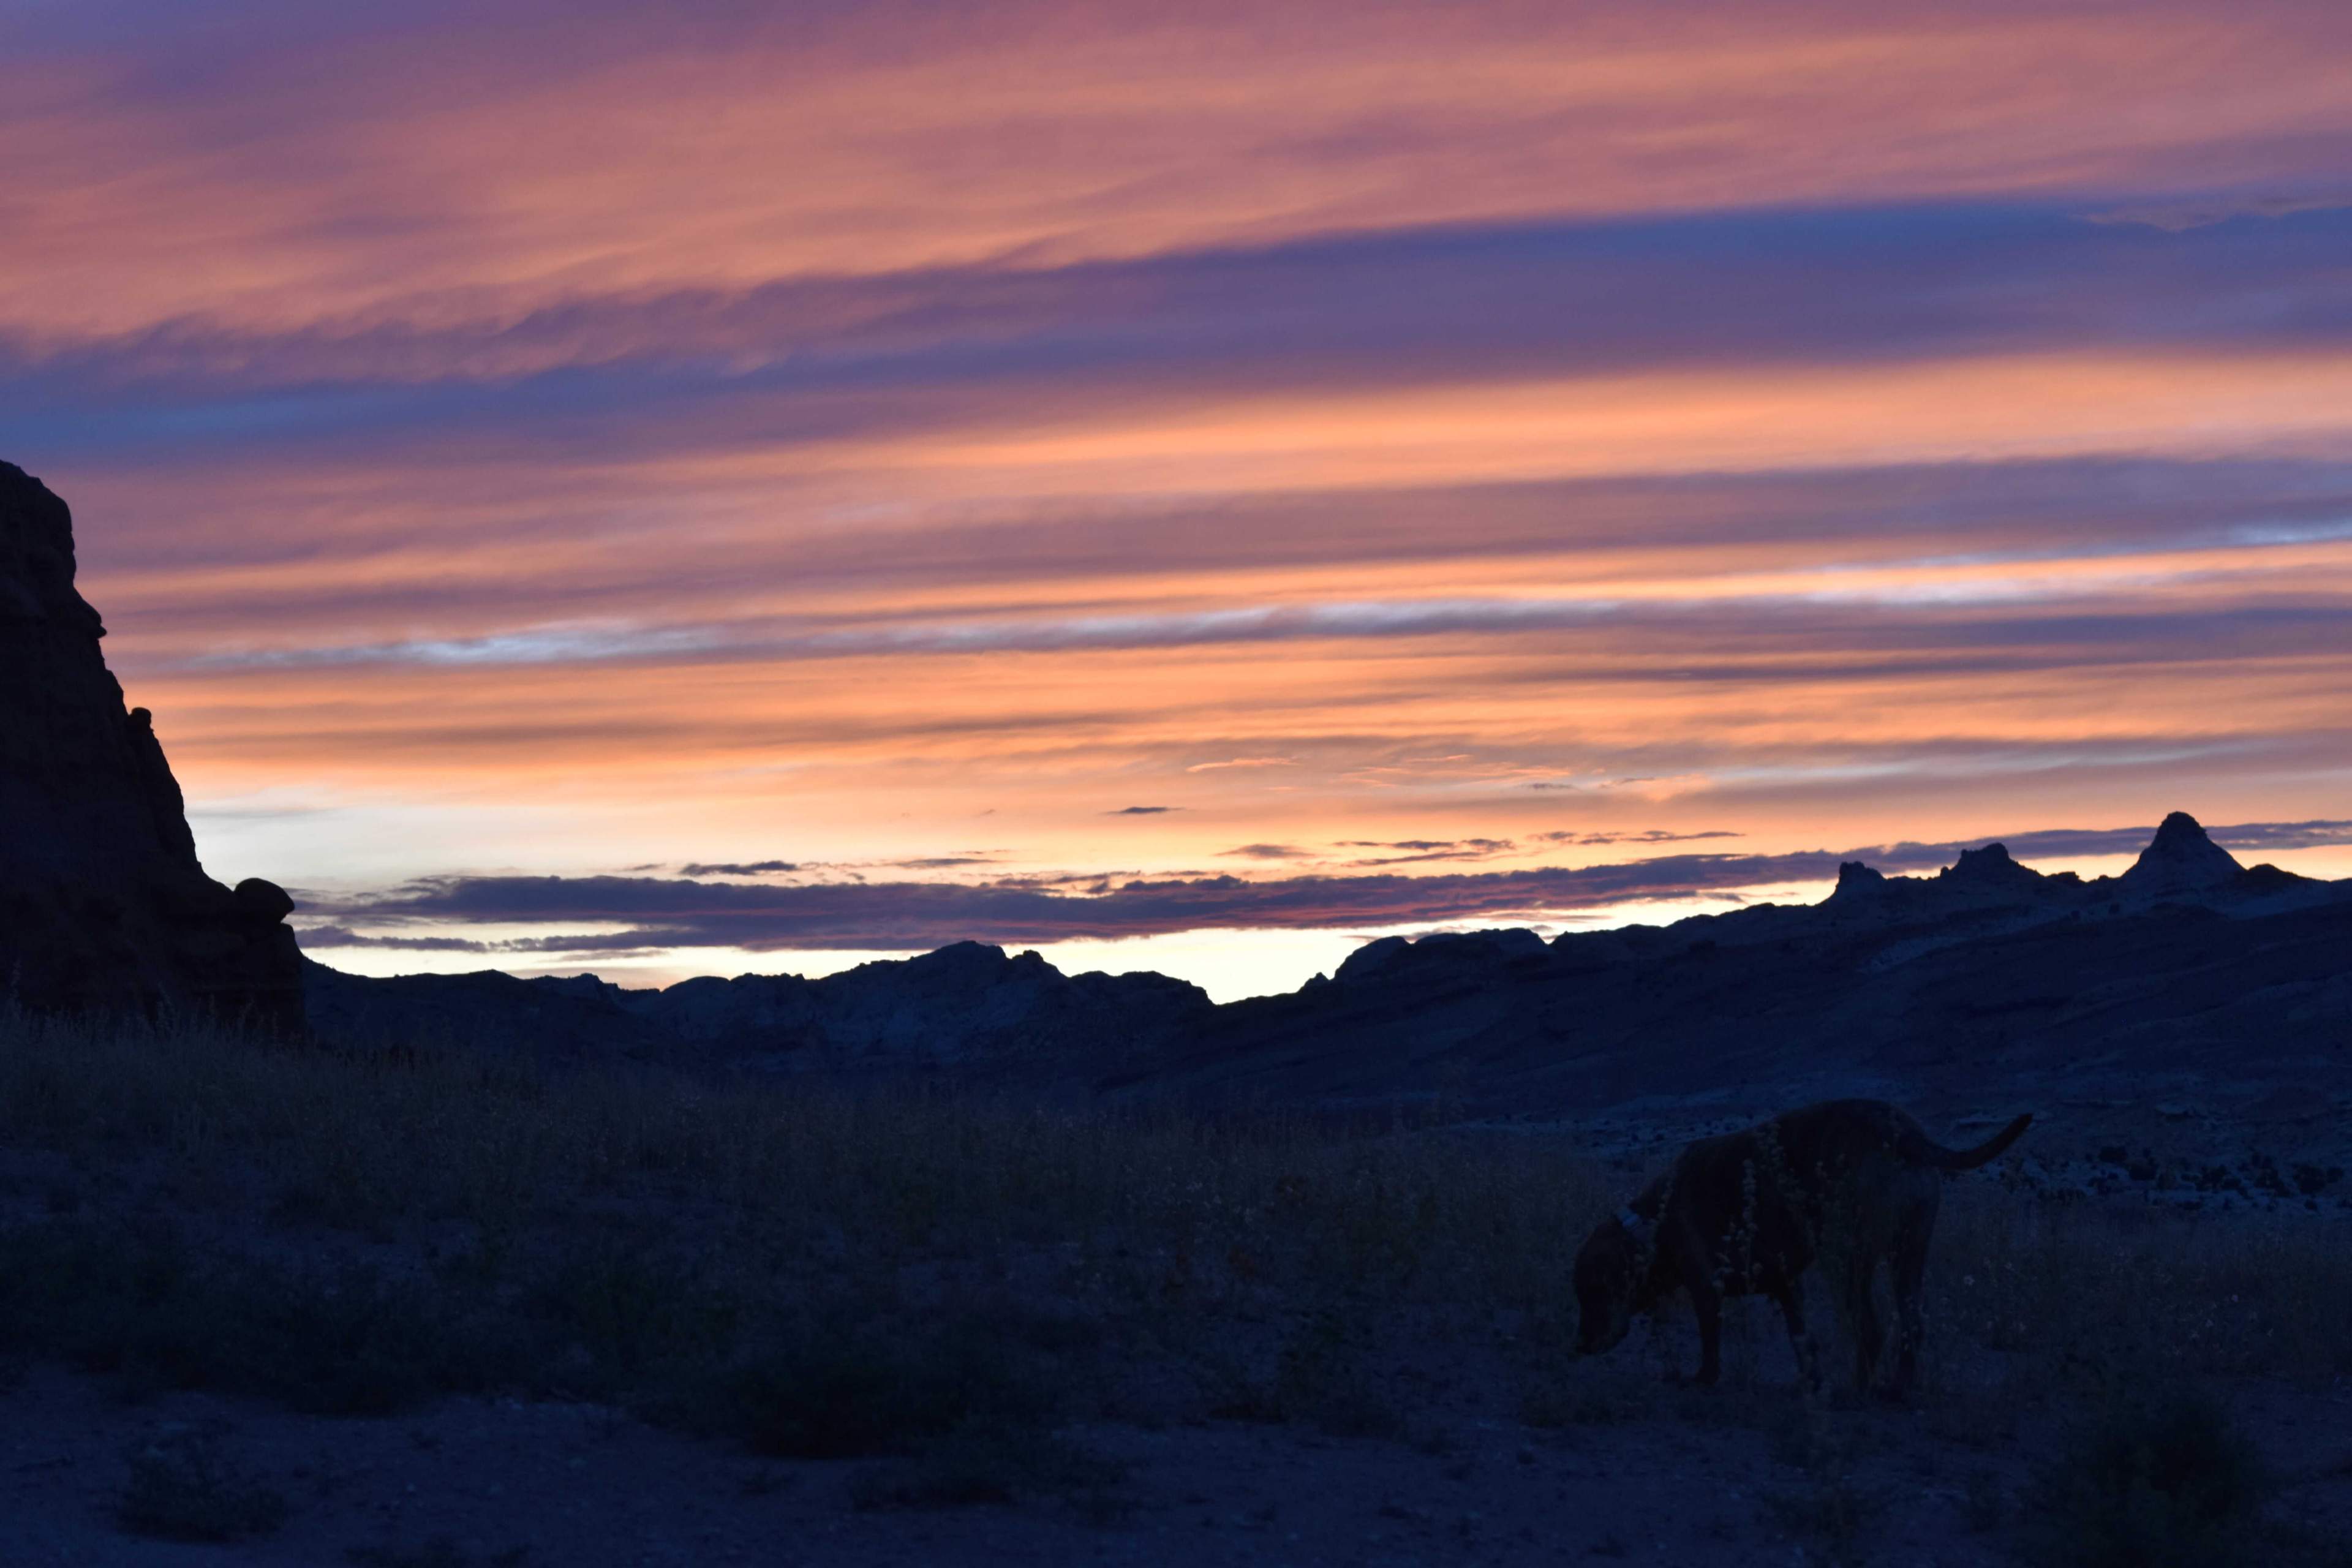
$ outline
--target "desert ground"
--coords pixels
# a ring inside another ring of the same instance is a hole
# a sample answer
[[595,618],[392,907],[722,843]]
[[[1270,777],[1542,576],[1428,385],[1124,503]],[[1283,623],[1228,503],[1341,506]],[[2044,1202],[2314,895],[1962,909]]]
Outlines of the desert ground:
[[[0,1524],[10,1563],[2315,1563],[2352,1562],[2352,1267],[2335,1205],[2238,1204],[2192,1213],[2138,1191],[2053,1190],[2016,1154],[1950,1184],[1931,1270],[1924,1386],[1906,1400],[1801,1388],[1776,1313],[1753,1301],[1730,1314],[1723,1385],[1699,1389],[1688,1310],[1672,1309],[1607,1357],[1576,1358],[1568,1272],[1577,1241],[1658,1159],[1569,1129],[1335,1131],[1296,1122],[1099,1114],[907,1093],[856,1095],[597,1068],[543,1069],[459,1053],[331,1053],[193,1029],[89,1028],[12,1017],[0,1036]],[[1832,1369],[1843,1341],[1816,1287]]]

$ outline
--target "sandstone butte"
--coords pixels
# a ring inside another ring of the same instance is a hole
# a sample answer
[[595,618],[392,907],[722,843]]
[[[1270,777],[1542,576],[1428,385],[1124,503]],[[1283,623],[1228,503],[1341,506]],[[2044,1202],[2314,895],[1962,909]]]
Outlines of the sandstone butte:
[[199,862],[179,789],[145,709],[131,709],[101,654],[102,619],[77,591],[71,516],[64,501],[20,468],[0,462],[0,997],[36,1011],[205,1015],[288,1035],[303,1030],[300,959],[286,919],[294,903],[281,888],[256,878],[230,888],[209,878]]

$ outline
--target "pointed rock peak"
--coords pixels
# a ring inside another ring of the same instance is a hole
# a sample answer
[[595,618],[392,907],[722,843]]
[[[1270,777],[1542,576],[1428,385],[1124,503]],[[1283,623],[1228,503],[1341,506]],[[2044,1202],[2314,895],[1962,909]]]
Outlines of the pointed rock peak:
[[1961,851],[1955,864],[1937,874],[1940,881],[1995,886],[2034,884],[2042,880],[2041,875],[2015,861],[2003,843],[1995,842],[1976,849]]
[[2187,812],[2174,811],[2163,819],[2150,846],[2152,849],[2168,847],[2196,846],[2212,846],[2210,837],[2196,819]]
[[2204,889],[2237,877],[2243,868],[2234,858],[2213,842],[2193,816],[2176,811],[2164,818],[2151,842],[2120,881],[2129,889],[2160,894]]
[[1883,892],[1887,882],[1884,873],[1858,860],[1841,863],[1836,887],[1831,896],[1832,900],[1850,900],[1872,897]]

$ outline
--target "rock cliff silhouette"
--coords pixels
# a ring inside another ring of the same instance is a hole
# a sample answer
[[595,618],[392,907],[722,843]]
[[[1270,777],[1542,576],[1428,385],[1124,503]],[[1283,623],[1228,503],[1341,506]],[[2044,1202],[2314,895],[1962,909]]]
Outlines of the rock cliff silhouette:
[[203,1012],[287,1033],[304,1027],[299,952],[284,920],[294,905],[283,889],[257,878],[231,889],[208,878],[199,863],[179,790],[145,709],[129,709],[100,653],[101,617],[77,592],[71,518],[66,503],[21,468],[0,462],[0,993],[34,1010],[155,1012],[168,1008]]

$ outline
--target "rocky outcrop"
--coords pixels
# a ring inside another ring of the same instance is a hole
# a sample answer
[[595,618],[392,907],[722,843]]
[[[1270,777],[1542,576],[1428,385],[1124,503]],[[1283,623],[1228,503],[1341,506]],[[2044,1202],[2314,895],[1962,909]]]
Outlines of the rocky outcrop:
[[1828,901],[1830,907],[1844,910],[1854,909],[1865,910],[1876,908],[1884,902],[1887,892],[1887,879],[1885,874],[1862,861],[1846,861],[1840,864],[1838,879]]
[[2244,868],[2230,853],[2214,843],[2195,818],[2185,812],[2173,812],[2164,819],[2153,839],[2135,863],[2118,879],[2119,889],[2128,894],[2158,898],[2207,892],[2237,881]]
[[1064,974],[1033,951],[1009,956],[1001,947],[967,941],[908,960],[878,961],[813,981],[789,975],[689,980],[632,1003],[633,1009],[686,1043],[777,1058],[791,1052],[803,1059],[779,1065],[835,1068],[1012,1066],[1023,1061],[1117,1060],[1145,1046],[1160,1044],[1211,1008],[1204,994],[1192,984],[1156,974]]
[[1954,865],[1938,872],[1937,881],[1945,889],[1987,901],[2011,901],[2032,899],[2042,891],[2048,879],[2014,860],[2005,845],[1998,842],[1960,852]]
[[1339,984],[1359,983],[1375,977],[1393,978],[1444,970],[1457,975],[1473,975],[1518,961],[1541,960],[1548,951],[1543,938],[1526,928],[1461,932],[1439,932],[1413,940],[1399,936],[1384,937],[1364,944],[1349,955],[1332,978]]
[[20,468],[0,462],[0,992],[36,1010],[119,1011],[196,1010],[289,1032],[303,1027],[299,952],[284,920],[294,905],[280,888],[256,879],[230,889],[208,878],[198,861],[180,794],[145,709],[130,709],[100,654],[101,618],[76,590],[71,517],[64,502]]

